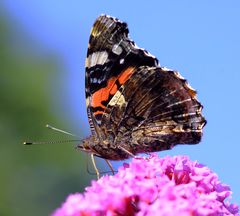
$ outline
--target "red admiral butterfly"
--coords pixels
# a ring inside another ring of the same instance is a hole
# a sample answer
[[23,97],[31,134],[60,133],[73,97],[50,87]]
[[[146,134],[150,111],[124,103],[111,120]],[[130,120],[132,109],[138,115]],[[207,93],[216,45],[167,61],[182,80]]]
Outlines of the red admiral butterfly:
[[200,142],[202,135],[202,129],[206,122],[201,113],[202,106],[196,98],[196,91],[189,86],[187,82],[178,72],[159,66],[157,59],[145,50],[138,47],[128,36],[129,31],[126,23],[112,17],[105,15],[101,15],[95,22],[91,32],[86,61],[86,100],[88,117],[92,133],[91,136],[83,140],[83,144],[78,146],[81,150],[92,153],[94,155],[105,159],[116,160],[126,159],[139,153],[145,153],[169,149],[178,144],[196,144]]

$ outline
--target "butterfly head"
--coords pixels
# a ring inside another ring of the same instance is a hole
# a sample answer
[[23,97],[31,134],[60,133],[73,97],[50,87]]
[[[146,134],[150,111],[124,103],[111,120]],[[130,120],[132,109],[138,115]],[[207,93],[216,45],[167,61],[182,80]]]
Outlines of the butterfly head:
[[96,145],[96,141],[94,137],[95,136],[91,136],[89,137],[88,137],[84,139],[83,139],[81,144],[78,144],[76,148],[84,152],[93,154],[97,156],[99,155],[95,150],[93,147],[95,143]]

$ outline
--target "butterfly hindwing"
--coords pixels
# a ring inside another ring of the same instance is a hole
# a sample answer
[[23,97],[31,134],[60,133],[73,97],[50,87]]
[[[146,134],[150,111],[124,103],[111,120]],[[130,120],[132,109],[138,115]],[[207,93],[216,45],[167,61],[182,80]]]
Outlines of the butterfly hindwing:
[[194,144],[200,141],[202,134],[202,129],[205,123],[205,119],[201,116],[202,105],[196,100],[196,93],[180,75],[174,71],[159,67],[140,67],[135,71],[131,77],[121,88],[118,94],[116,101],[108,107],[109,113],[105,113],[103,117],[103,128],[107,128],[108,134],[113,134],[115,138],[114,142],[118,145],[122,145],[127,149],[134,154],[144,152],[158,151],[170,148],[177,144]]

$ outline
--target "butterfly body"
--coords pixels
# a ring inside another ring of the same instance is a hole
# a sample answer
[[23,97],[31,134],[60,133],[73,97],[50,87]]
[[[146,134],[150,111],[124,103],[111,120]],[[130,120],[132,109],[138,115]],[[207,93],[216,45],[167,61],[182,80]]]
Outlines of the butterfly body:
[[137,47],[133,41],[129,39],[127,24],[113,17],[102,15],[94,23],[90,38],[86,63],[86,93],[87,109],[92,135],[83,141],[83,145],[78,145],[82,149],[105,159],[116,160],[120,160],[128,158],[139,153],[145,153],[169,149],[178,144],[195,144],[200,142],[202,135],[202,129],[206,122],[201,113],[202,106],[196,98],[196,91],[191,88],[185,79],[181,77],[179,73],[159,66],[157,59],[146,51]]

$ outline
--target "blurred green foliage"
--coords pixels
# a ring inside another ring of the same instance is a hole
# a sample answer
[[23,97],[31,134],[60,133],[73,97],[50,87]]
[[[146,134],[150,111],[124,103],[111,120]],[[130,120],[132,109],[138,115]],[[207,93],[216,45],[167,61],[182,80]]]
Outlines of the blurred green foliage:
[[78,191],[82,191],[84,187],[88,184],[89,178],[86,171],[86,163],[82,159],[86,160],[86,156],[74,150],[73,145],[45,145],[25,146],[21,143],[27,138],[33,138],[33,140],[50,140],[65,139],[62,136],[42,127],[47,123],[53,123],[61,128],[69,128],[69,125],[57,115],[53,108],[53,95],[49,92],[56,78],[62,75],[60,71],[61,65],[57,66],[58,60],[57,56],[49,53],[37,45],[28,40],[27,36],[17,27],[15,22],[0,8],[0,84],[1,88],[0,95],[0,131],[1,139],[0,143],[1,147],[0,156],[0,215],[6,216],[19,215],[33,215],[37,216],[48,215],[63,202],[67,194]]

